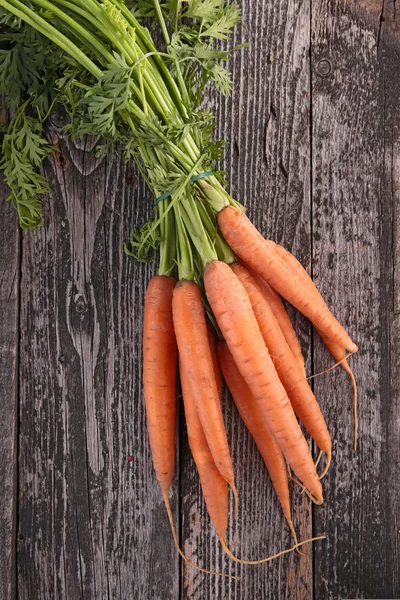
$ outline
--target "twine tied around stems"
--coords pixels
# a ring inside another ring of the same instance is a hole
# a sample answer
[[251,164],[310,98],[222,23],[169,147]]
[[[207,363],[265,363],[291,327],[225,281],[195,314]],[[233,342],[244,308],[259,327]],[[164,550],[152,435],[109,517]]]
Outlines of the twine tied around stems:
[[[194,183],[199,180],[206,177],[212,176],[214,173],[211,171],[204,171],[191,177],[191,181]],[[170,190],[165,192],[155,199],[154,203],[157,205],[163,200],[172,195],[172,190]]]

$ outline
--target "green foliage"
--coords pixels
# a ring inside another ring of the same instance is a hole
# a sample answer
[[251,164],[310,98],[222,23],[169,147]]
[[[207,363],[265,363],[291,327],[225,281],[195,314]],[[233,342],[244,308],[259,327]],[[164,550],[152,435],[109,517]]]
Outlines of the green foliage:
[[155,17],[155,9],[153,0],[138,0],[134,1],[127,1],[127,5],[133,15],[138,19],[147,18],[151,18]]
[[13,22],[17,28],[17,32],[6,28],[0,32],[0,95],[5,97],[10,107],[16,107],[20,102],[21,98],[25,92],[37,84],[40,80],[42,68],[41,66],[42,58],[42,53],[38,51],[36,44],[37,33],[30,28],[23,26],[17,21],[12,21],[8,18],[8,23]]
[[25,105],[15,114],[4,137],[2,149],[3,155],[0,166],[4,171],[5,179],[10,189],[10,194],[7,199],[11,201],[18,211],[20,226],[24,229],[34,228],[42,223],[42,207],[41,196],[48,191],[47,181],[43,176],[37,173],[36,168],[40,166],[45,157],[52,151],[52,147],[43,136],[42,126],[38,120],[28,116],[25,112]]
[[80,133],[93,133],[93,130],[97,132],[97,135],[101,135],[114,137],[117,132],[117,124],[121,111],[127,111],[129,107],[129,103],[133,95],[132,85],[133,67],[122,66],[119,64],[105,71],[101,80],[87,91],[81,102],[87,104],[87,110],[89,121],[89,131],[86,131],[83,124]]
[[157,208],[154,212],[152,217],[139,229],[133,229],[131,232],[129,241],[125,243],[124,247],[125,253],[141,262],[152,262],[154,253],[160,245],[160,237],[158,228],[153,227],[155,221],[158,215]]
[[[224,175],[216,170],[215,164],[221,157],[224,143],[213,139],[214,117],[210,112],[200,108],[206,86],[210,82],[223,94],[230,94],[232,83],[227,64],[233,50],[226,49],[225,44],[240,16],[237,3],[219,0],[91,0],[87,7],[81,0],[54,0],[45,10],[40,0],[18,0],[19,11],[28,10],[32,26],[0,7],[0,92],[13,116],[3,140],[3,155],[0,165],[10,189],[9,199],[18,211],[21,227],[27,229],[42,224],[42,197],[47,191],[47,181],[37,170],[53,149],[42,133],[52,109],[57,102],[57,110],[65,110],[70,120],[61,133],[73,138],[89,135],[97,137],[97,156],[106,156],[113,150],[127,161],[135,160],[155,199],[169,192],[167,198],[156,207],[151,218],[141,228],[134,228],[124,250],[139,261],[150,262],[155,251],[160,250],[162,272],[170,273],[177,263],[180,277],[197,277],[209,259],[215,257],[219,247],[214,234],[215,225],[203,211],[200,215],[196,203],[208,199],[213,206],[224,205],[226,194],[213,178],[214,186],[190,182],[195,172],[211,170],[222,183]],[[148,26],[162,31],[164,47],[155,46]],[[17,0],[8,0],[11,8]]]

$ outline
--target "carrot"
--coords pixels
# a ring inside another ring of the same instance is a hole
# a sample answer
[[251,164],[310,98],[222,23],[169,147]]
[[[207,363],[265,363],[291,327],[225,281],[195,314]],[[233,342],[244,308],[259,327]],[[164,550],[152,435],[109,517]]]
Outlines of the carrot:
[[237,263],[232,263],[231,268],[244,287],[248,295],[263,338],[270,354],[275,362],[278,375],[284,387],[296,414],[318,445],[327,455],[327,463],[329,466],[331,454],[331,439],[318,403],[305,377],[304,371],[299,365],[288,345],[270,306],[257,283],[246,269]]
[[153,461],[156,476],[164,495],[168,493],[174,473],[176,391],[177,346],[172,317],[172,295],[177,281],[174,277],[156,276],[151,279],[146,292],[145,300],[143,338],[143,369],[144,391],[148,428]]
[[[323,539],[323,536],[299,543],[295,540],[295,544],[292,548],[285,550],[265,559],[248,561],[237,558],[230,550],[227,544],[226,537],[228,522],[228,489],[227,484],[217,468],[211,453],[189,388],[189,384],[186,372],[181,372],[181,382],[183,395],[185,415],[188,433],[189,444],[199,475],[202,489],[208,513],[225,552],[235,562],[254,565],[269,561],[284,554],[297,549],[302,545],[315,539]],[[238,577],[230,576],[234,579],[239,579]]]
[[168,494],[174,472],[174,445],[175,433],[177,347],[172,316],[172,303],[173,291],[177,281],[174,277],[156,276],[150,280],[146,293],[145,300],[143,338],[143,371],[144,391],[147,421],[152,457],[156,476],[161,488],[176,548],[184,560],[196,568],[201,569],[195,565],[185,556],[180,547],[175,528]]
[[305,372],[305,363],[300,344],[293,326],[288,314],[278,293],[263,279],[245,264],[244,265],[249,271],[261,289],[271,308],[283,334],[288,345],[297,361],[304,372]]
[[176,532],[168,494],[174,472],[174,452],[176,397],[177,346],[172,315],[172,305],[173,291],[177,281],[174,277],[156,276],[150,280],[146,293],[145,301],[143,339],[143,375],[145,400],[147,420],[153,463],[157,479],[161,488],[170,524],[174,542],[178,552],[185,561],[196,569],[209,574],[226,575],[202,568],[190,561],[183,552],[180,547]]
[[306,270],[303,266],[294,255],[282,246],[278,244],[275,244],[275,250],[278,255],[290,266],[295,273],[305,281],[306,281],[317,290],[314,282]]
[[228,488],[226,480],[223,478],[215,464],[214,459],[212,455],[197,412],[190,386],[187,370],[181,369],[180,372],[186,423],[190,449],[198,470],[203,493],[209,515],[219,537],[225,538],[228,522]]
[[181,280],[174,289],[172,305],[173,309],[173,318],[180,359],[180,369],[187,379],[188,383],[187,393],[191,393],[211,452],[217,467],[222,476],[231,488],[236,500],[237,494],[234,479],[234,474],[226,434],[210,348],[208,340],[205,313],[200,291],[197,285],[191,281]]
[[215,332],[213,327],[209,321],[207,321],[207,331],[208,339],[214,371],[215,379],[217,385],[218,397],[221,398],[222,390],[222,385],[220,365],[219,364],[217,350],[217,344]]
[[352,341],[344,329],[329,310],[321,296],[314,286],[306,285],[303,279],[298,278],[290,267],[276,251],[274,242],[265,240],[245,215],[234,207],[228,206],[218,213],[218,224],[225,239],[236,254],[261,276],[281,295],[312,321],[316,328],[320,329],[332,340],[352,352],[356,351],[357,347]]
[[[354,426],[354,433],[353,438],[354,450],[358,449],[357,448],[358,418],[357,415],[357,386],[353,372],[346,359],[347,355],[344,347],[343,347],[332,340],[322,331],[318,329],[318,332],[324,341],[329,351],[335,359],[349,375],[353,386],[353,404]],[[293,255],[280,245],[276,245],[276,251],[291,268],[299,278],[311,285],[314,285],[314,283],[302,265]]]
[[241,417],[255,442],[266,466],[284,514],[296,543],[297,538],[291,517],[288,479],[285,460],[281,451],[275,439],[272,435],[264,419],[263,415],[246,382],[240,373],[225,341],[219,341],[218,346],[218,356],[224,378],[227,384]]
[[[212,455],[198,415],[191,391],[190,384],[186,371],[181,370],[181,381],[186,421],[190,448],[197,467],[208,513],[224,550],[229,557],[236,562],[244,564],[255,565],[270,561],[282,555],[299,549],[305,543],[325,538],[321,536],[298,543],[296,538],[294,547],[281,551],[274,555],[263,559],[250,561],[237,558],[230,550],[227,544],[226,537],[228,522],[228,489],[227,484],[217,468]],[[285,465],[281,454],[283,464],[283,471],[286,475]],[[230,576],[234,579],[239,579],[238,577]]]
[[206,267],[204,277],[206,294],[214,315],[241,374],[244,378],[257,402],[272,433],[275,437],[286,459],[300,479],[314,496],[318,504],[323,502],[321,485],[309,449],[298,424],[286,392],[278,376],[265,344],[246,292],[239,280],[227,264],[219,261],[212,261]]

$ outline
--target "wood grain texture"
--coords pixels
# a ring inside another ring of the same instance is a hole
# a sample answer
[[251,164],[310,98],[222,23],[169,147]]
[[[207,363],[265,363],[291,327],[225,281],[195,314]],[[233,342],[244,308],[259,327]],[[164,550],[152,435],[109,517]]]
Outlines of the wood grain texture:
[[[203,566],[241,575],[241,581],[204,575],[178,561],[160,493],[153,472],[146,429],[142,388],[141,339],[145,287],[156,267],[140,265],[124,255],[122,247],[132,225],[141,223],[151,212],[151,200],[136,170],[115,158],[96,160],[91,138],[76,144],[60,142],[67,163],[63,168],[48,160],[45,168],[52,188],[45,205],[46,223],[40,231],[23,234],[21,258],[15,217],[7,205],[1,204],[0,389],[0,489],[6,509],[0,513],[0,598],[28,600],[132,600],[335,600],[339,598],[400,598],[399,545],[400,509],[398,467],[400,463],[400,261],[400,34],[396,4],[386,0],[323,0],[319,4],[308,0],[241,0],[243,19],[235,34],[235,44],[248,39],[250,46],[232,58],[234,88],[230,99],[211,92],[206,103],[217,113],[217,135],[228,141],[223,164],[229,175],[231,193],[248,207],[249,216],[264,235],[291,249],[312,275],[329,304],[360,344],[360,353],[351,360],[360,386],[360,451],[354,456],[352,445],[351,387],[345,373],[338,370],[315,380],[314,387],[334,439],[333,466],[323,483],[326,505],[312,508],[304,495],[293,489],[293,513],[300,539],[326,532],[328,540],[307,548],[307,557],[294,554],[260,567],[239,567],[224,558],[207,516],[195,467],[189,452],[182,412],[176,474],[171,499],[185,553]],[[230,545],[243,558],[262,557],[290,545],[291,539],[261,459],[226,391],[223,406],[240,497],[239,523],[230,522]],[[303,347],[308,371],[318,372],[333,362],[306,320],[288,306]],[[19,441],[15,441],[17,387],[19,387]],[[64,125],[62,115],[54,114],[52,136]],[[17,548],[17,590],[13,590],[13,557]],[[19,447],[18,489],[14,457]]]
[[18,307],[20,274],[20,234],[18,230],[16,214],[11,205],[5,202],[7,193],[5,184],[1,178],[0,183],[0,233],[1,247],[0,270],[0,458],[0,492],[1,496],[0,523],[0,547],[1,551],[0,570],[0,598],[7,600],[15,599],[16,587],[16,566],[15,555],[17,508],[16,503],[17,481],[17,451],[18,407],[17,401],[18,387]]
[[119,160],[98,161],[90,151],[92,141],[87,139],[79,145],[61,143],[61,150],[66,158],[65,168],[48,163],[46,172],[51,182],[51,193],[45,206],[46,222],[44,228],[24,235],[22,267],[20,401],[21,419],[20,441],[19,552],[19,599],[62,599],[168,598],[178,596],[178,563],[162,501],[153,473],[145,422],[141,369],[141,344],[144,293],[150,269],[133,261],[123,253],[123,243],[129,234],[130,224],[142,221],[149,209],[148,197],[141,183],[134,189],[128,167],[122,166]]
[[[228,173],[232,195],[247,206],[249,216],[264,235],[284,244],[295,252],[306,265],[310,263],[310,81],[309,47],[310,7],[309,2],[253,2],[246,0],[241,2],[242,22],[236,31],[234,43],[249,40],[249,48],[235,54],[232,62],[234,86],[232,96],[226,100],[217,94],[210,94],[208,102],[217,115],[217,136],[228,140],[223,167]],[[188,552],[210,560],[209,566],[242,575],[241,582],[218,578],[211,579],[190,569],[184,569],[183,582],[184,597],[197,600],[226,599],[312,599],[312,549],[307,547],[308,558],[294,554],[257,567],[234,567],[224,559],[206,513],[194,465],[185,447],[182,453],[181,493],[182,497],[183,541]],[[240,500],[237,526],[230,520],[231,544],[233,551],[242,558],[262,558],[290,546],[291,538],[264,465],[230,398],[226,396],[223,405],[226,424],[232,454]],[[312,536],[312,514],[308,501],[294,489],[294,520],[302,540]],[[292,311],[305,353],[309,357],[310,332],[309,324]]]
[[[315,388],[327,415],[334,442],[332,467],[326,481],[326,505],[323,511],[315,511],[314,523],[328,535],[327,548],[317,547],[314,576],[316,598],[400,598],[399,557],[399,491],[398,466],[400,462],[399,429],[400,424],[399,387],[398,255],[399,152],[400,80],[399,42],[385,37],[385,23],[371,21],[335,2],[324,1],[314,8],[312,32],[312,75],[313,237],[314,279],[336,314],[345,323],[360,346],[360,353],[351,359],[359,386],[360,429],[358,454],[352,451],[351,386],[343,371],[315,380]],[[314,355],[316,372],[332,363],[317,338]],[[384,2],[384,9],[393,16],[393,4]]]

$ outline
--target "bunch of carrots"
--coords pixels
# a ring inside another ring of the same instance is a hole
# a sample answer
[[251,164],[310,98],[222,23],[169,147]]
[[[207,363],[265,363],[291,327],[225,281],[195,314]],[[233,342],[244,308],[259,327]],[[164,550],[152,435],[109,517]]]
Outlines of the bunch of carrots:
[[[233,85],[226,64],[232,53],[223,46],[241,17],[237,3],[221,0],[0,0],[0,93],[11,116],[3,137],[1,167],[10,190],[9,199],[17,210],[22,229],[36,228],[43,223],[43,199],[49,186],[38,168],[56,150],[46,137],[46,128],[54,107],[64,109],[69,119],[60,137],[97,136],[97,152],[104,157],[112,149],[125,160],[135,160],[156,201],[152,217],[138,230],[134,229],[124,249],[137,260],[150,261],[155,248],[160,250],[159,274],[151,280],[146,294],[144,334],[144,388],[152,455],[179,552],[168,496],[174,470],[174,431],[177,391],[176,375],[178,362],[190,447],[198,469],[209,514],[225,551],[236,561],[227,544],[228,490],[232,490],[236,508],[238,501],[234,475],[221,408],[221,371],[240,413],[262,455],[295,541],[293,548],[299,548],[290,512],[287,464],[294,478],[317,505],[323,502],[321,480],[330,466],[332,446],[326,423],[306,377],[300,345],[280,297],[284,298],[312,321],[334,357],[355,380],[346,360],[358,348],[332,314],[307,273],[296,259],[281,246],[264,239],[245,216],[243,206],[226,192],[224,175],[215,168],[223,145],[212,138],[213,115],[200,105],[208,82],[226,95]],[[296,415],[327,459],[319,476]],[[150,28],[156,27],[164,42],[156,45]]]
[[[313,322],[335,359],[351,375],[356,393],[354,378],[346,357],[358,349],[341,325],[331,313],[310,277],[295,257],[281,246],[263,238],[244,213],[233,207],[227,207],[218,213],[218,227],[234,253],[229,261],[211,260],[205,267],[203,280],[205,295],[215,321],[215,327],[207,320],[201,291],[196,282],[163,275],[153,277],[146,292],[143,348],[144,387],[149,434],[155,471],[162,491],[177,546],[180,552],[174,529],[168,495],[174,471],[174,436],[176,401],[176,366],[179,354],[179,372],[190,448],[197,467],[208,512],[225,552],[234,560],[248,564],[264,562],[281,554],[256,561],[240,560],[229,550],[226,539],[228,520],[228,488],[232,489],[236,510],[238,501],[233,468],[221,408],[221,371],[240,414],[263,458],[295,542],[293,549],[299,546],[291,516],[287,464],[314,503],[323,504],[321,480],[328,470],[331,460],[332,442],[318,403],[308,383],[300,344],[281,299],[285,298]],[[325,468],[319,476],[308,446],[297,421],[297,416],[326,458]]]

